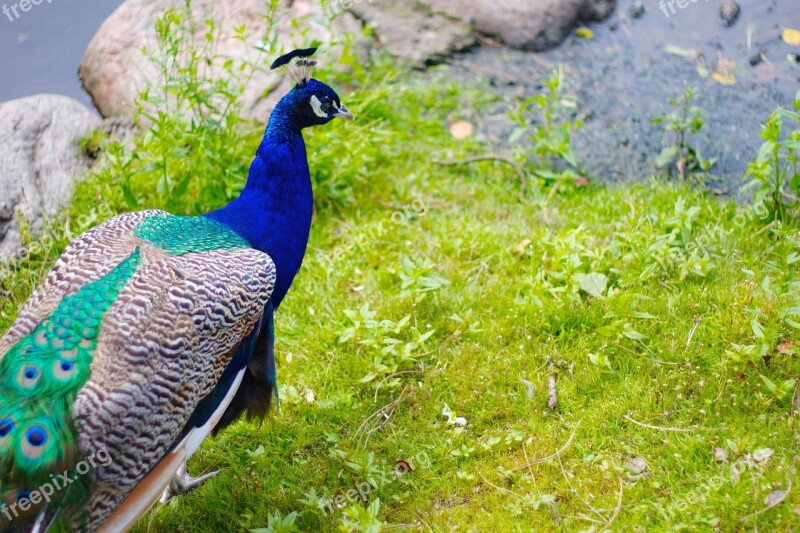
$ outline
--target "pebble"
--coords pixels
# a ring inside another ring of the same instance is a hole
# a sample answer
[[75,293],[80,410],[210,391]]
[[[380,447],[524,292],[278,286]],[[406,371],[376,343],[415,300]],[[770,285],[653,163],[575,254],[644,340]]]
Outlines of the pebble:
[[738,3],[728,0],[720,7],[720,17],[725,27],[729,27],[733,25],[736,21],[740,13],[740,7]]
[[751,66],[755,66],[763,62],[764,60],[764,51],[760,49],[757,53],[749,58],[749,63]]
[[637,19],[645,14],[646,10],[641,0],[635,0],[633,4],[629,9],[628,14],[633,19]]

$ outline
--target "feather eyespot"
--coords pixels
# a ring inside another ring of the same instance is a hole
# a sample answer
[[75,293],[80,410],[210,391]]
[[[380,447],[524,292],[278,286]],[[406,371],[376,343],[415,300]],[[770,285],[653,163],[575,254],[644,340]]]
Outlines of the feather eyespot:
[[28,364],[21,368],[17,375],[17,382],[19,386],[25,389],[31,388],[37,384],[41,376],[41,373],[38,367]]
[[73,361],[62,359],[55,362],[53,366],[53,372],[54,376],[58,379],[63,380],[70,378],[76,374],[77,370],[77,365]]
[[23,490],[18,491],[16,495],[16,503],[20,503],[24,500],[26,500],[30,501],[30,498],[32,493],[31,491],[27,489],[23,489]]
[[10,434],[14,430],[15,426],[13,419],[5,417],[0,419],[0,439],[4,438]]
[[45,346],[49,345],[47,332],[43,330],[41,330],[35,335],[34,340],[35,343],[40,346]]
[[40,458],[49,447],[50,435],[48,431],[44,426],[37,424],[27,428],[24,435],[24,439],[21,444],[21,451],[23,456],[28,460],[35,460]]
[[25,434],[26,441],[32,446],[37,447],[43,446],[47,442],[48,434],[46,430],[41,426],[37,426],[29,427]]

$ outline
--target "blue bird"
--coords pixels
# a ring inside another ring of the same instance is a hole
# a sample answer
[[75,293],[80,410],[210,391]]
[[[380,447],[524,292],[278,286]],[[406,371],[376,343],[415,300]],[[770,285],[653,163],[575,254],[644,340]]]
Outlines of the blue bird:
[[0,342],[0,529],[126,531],[162,494],[164,499],[189,491],[210,476],[193,479],[186,472],[186,462],[207,436],[242,416],[263,417],[277,393],[274,348],[274,316],[301,266],[309,236],[313,206],[312,187],[302,129],[326,124],[335,118],[354,119],[333,89],[310,76],[315,48],[294,51],[276,60],[272,68],[288,68],[297,83],[276,105],[251,165],[247,182],[239,197],[222,208],[198,217],[173,216],[157,209],[120,215],[78,237],[67,247]]

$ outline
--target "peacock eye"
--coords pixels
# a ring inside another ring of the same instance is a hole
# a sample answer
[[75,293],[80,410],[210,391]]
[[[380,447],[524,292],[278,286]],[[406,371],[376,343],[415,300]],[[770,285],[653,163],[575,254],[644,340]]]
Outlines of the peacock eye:
[[17,375],[17,382],[23,389],[29,389],[35,385],[36,385],[39,380],[40,374],[39,368],[31,364],[27,364],[21,368]]
[[5,437],[14,430],[15,425],[13,420],[9,418],[2,418],[0,421],[0,439]]
[[321,103],[321,109],[326,112],[330,110],[332,106],[331,102],[328,100],[323,100]]

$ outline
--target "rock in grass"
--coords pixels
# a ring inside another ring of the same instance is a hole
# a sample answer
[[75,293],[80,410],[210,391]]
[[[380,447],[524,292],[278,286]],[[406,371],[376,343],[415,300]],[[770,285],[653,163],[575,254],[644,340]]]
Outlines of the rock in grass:
[[42,94],[0,103],[0,204],[0,258],[12,256],[21,250],[19,211],[29,221],[34,232],[43,229],[45,218],[52,217],[71,200],[75,181],[88,170],[89,160],[80,153],[79,141],[90,134],[101,122],[98,116],[76,100],[62,95]]
[[[508,46],[529,51],[542,51],[556,46],[569,36],[572,30],[582,22],[600,21],[612,14],[617,0],[497,0],[493,1],[479,0],[421,0],[437,10],[442,10],[464,19],[474,21],[476,30],[483,34],[496,38]],[[381,0],[382,6],[389,0]]]
[[[136,109],[136,98],[149,82],[158,82],[159,73],[155,65],[143,52],[144,46],[154,52],[158,50],[155,23],[165,10],[184,7],[184,0],[126,0],[103,23],[88,46],[80,66],[79,75],[84,87],[103,117],[133,116]],[[262,45],[262,40],[269,37],[269,25],[265,18],[264,3],[259,0],[194,0],[191,5],[196,22],[213,18],[220,30],[214,45],[218,56],[240,61],[256,56],[255,47]],[[358,31],[359,25],[352,15],[341,13],[328,25],[318,22],[326,15],[318,0],[279,0],[278,44],[288,50],[295,48],[296,30],[292,24],[292,18],[297,18],[302,26],[308,29],[308,37],[322,41],[323,46],[330,48],[330,42],[347,31]],[[243,104],[245,117],[265,123],[272,107],[280,96],[288,90],[291,84],[280,73],[264,69],[254,73],[239,99]],[[205,73],[211,78],[223,79],[229,76],[221,60],[209,67]],[[199,44],[205,42],[206,25],[201,23],[196,26],[194,37]],[[240,39],[236,29],[246,26],[244,37]],[[335,51],[329,50],[327,60],[338,57]]]

